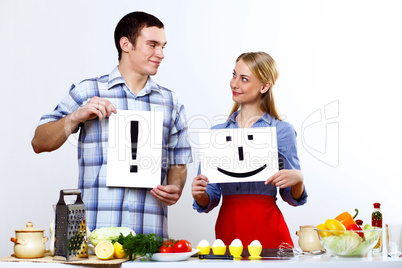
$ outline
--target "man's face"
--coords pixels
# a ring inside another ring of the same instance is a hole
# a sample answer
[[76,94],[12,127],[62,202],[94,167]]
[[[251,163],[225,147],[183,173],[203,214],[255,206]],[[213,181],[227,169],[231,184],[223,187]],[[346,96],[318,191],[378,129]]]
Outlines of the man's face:
[[128,57],[132,71],[133,71],[141,75],[155,75],[161,62],[164,57],[163,49],[166,44],[166,38],[164,29],[159,28],[155,27],[144,27],[141,31],[137,39],[136,44],[132,51],[131,50]]

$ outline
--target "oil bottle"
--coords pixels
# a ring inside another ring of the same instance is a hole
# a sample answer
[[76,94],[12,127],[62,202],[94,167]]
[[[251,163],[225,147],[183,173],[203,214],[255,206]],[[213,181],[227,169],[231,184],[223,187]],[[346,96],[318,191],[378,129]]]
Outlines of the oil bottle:
[[[380,209],[381,204],[379,203],[374,203],[373,206],[374,206],[374,210],[372,213],[372,226],[375,227],[382,228],[382,218],[381,207]],[[382,251],[383,246],[382,241],[382,233],[381,231],[379,239],[377,243],[374,247],[373,249],[373,253],[381,253]]]

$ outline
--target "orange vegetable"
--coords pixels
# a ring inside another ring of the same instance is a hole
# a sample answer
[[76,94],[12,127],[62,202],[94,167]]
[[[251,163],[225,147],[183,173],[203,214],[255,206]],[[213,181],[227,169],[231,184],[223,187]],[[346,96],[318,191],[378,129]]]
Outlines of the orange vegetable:
[[355,223],[354,219],[357,215],[359,210],[355,209],[356,213],[352,218],[351,214],[348,212],[344,212],[337,216],[335,219],[342,223],[345,227],[346,229],[351,225],[356,224],[356,221]]

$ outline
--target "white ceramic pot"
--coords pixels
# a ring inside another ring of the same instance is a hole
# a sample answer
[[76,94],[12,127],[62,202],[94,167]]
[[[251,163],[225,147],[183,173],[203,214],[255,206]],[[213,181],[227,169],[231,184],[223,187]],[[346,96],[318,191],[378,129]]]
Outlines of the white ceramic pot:
[[320,250],[324,250],[324,248],[321,243],[319,239],[319,235],[317,231],[315,230],[316,226],[310,225],[306,225],[304,226],[300,226],[300,231],[296,231],[296,235],[300,237],[298,243],[300,247],[302,250],[307,252]]
[[11,241],[15,243],[14,248],[15,257],[28,259],[33,258],[39,258],[44,256],[46,249],[46,245],[44,244],[48,241],[48,237],[44,237],[44,230],[34,228],[32,222],[28,222],[25,229],[15,230],[16,237],[11,237]]

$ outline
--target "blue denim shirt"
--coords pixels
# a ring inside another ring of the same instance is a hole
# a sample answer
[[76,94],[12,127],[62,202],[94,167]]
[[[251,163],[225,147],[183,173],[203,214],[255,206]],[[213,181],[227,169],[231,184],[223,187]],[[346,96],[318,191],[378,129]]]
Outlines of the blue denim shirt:
[[[265,113],[251,128],[260,127],[276,127],[277,135],[279,169],[300,169],[299,159],[297,155],[297,151],[296,132],[291,124],[272,118],[269,114]],[[256,182],[221,183],[209,183],[206,191],[209,196],[209,204],[205,207],[200,206],[194,199],[193,204],[193,208],[199,212],[209,212],[219,204],[221,196],[240,194],[257,194],[274,196],[276,199],[277,191],[277,187],[273,185],[265,185],[265,181],[260,181]],[[279,190],[280,195],[284,201],[293,206],[300,206],[307,202],[307,192],[305,188],[301,197],[296,201],[291,194],[291,187],[280,189]],[[213,126],[212,129],[236,128],[240,127],[236,123],[235,119],[239,111],[236,111],[227,122]],[[199,173],[203,173],[202,172],[199,168]]]

